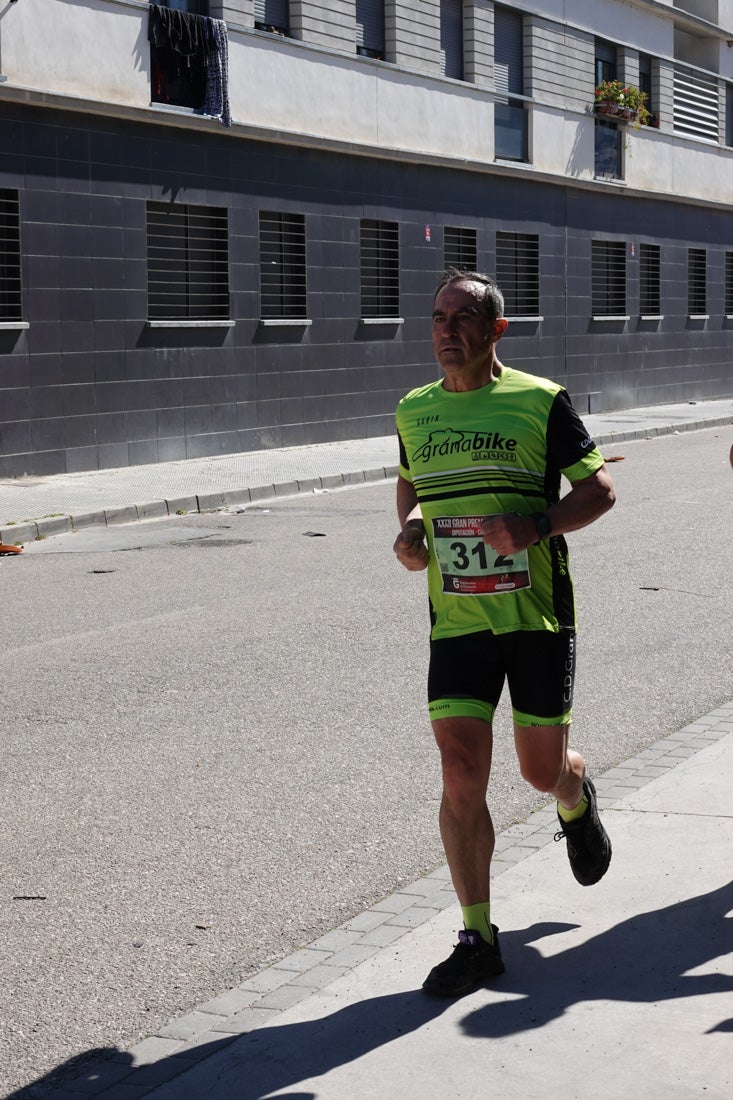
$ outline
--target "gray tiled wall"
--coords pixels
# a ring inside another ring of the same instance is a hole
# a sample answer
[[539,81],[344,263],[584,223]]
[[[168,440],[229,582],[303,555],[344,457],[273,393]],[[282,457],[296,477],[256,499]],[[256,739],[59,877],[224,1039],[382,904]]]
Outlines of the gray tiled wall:
[[[0,185],[20,190],[24,330],[0,330],[0,476],[56,473],[391,433],[395,403],[407,389],[435,376],[428,321],[432,290],[442,267],[443,226],[471,226],[478,232],[480,267],[493,270],[495,230],[511,228],[540,235],[542,320],[513,324],[501,346],[504,360],[565,383],[582,411],[587,411],[588,393],[599,393],[605,409],[732,393],[731,332],[723,312],[724,241],[731,240],[731,214],[507,178],[247,142],[218,130],[202,133],[6,104],[0,124]],[[147,328],[145,200],[223,205],[229,210],[231,328]],[[309,328],[272,328],[259,325],[257,223],[259,209],[296,211],[306,215]],[[360,324],[359,217],[386,218],[400,225],[400,311],[405,323],[373,327]],[[625,240],[637,250],[628,256],[629,322],[597,323],[590,319],[590,241],[594,236]],[[638,320],[638,241],[661,244],[663,320],[651,323]],[[710,320],[702,324],[686,317],[686,258],[688,245],[708,248]]]

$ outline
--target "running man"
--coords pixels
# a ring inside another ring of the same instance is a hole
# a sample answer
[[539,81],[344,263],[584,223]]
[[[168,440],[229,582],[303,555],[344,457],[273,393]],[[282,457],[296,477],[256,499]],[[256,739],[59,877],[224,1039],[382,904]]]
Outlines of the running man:
[[[497,930],[490,915],[490,867],[495,833],[486,799],[492,759],[492,719],[506,678],[511,698],[516,751],[523,779],[554,798],[573,875],[582,886],[597,883],[609,867],[612,847],[598,815],[595,790],[582,757],[568,747],[575,665],[575,610],[564,535],[590,524],[613,506],[616,493],[603,459],[560,385],[501,365],[495,347],[506,329],[501,291],[487,275],[450,269],[437,286],[432,319],[433,347],[444,378],[407,393],[395,412],[400,446],[397,507],[401,529],[393,548],[398,559],[410,572],[427,568],[431,626],[428,686],[429,711],[442,765],[441,838],[465,925],[453,954],[432,969],[423,985],[430,994],[462,997],[504,970]],[[560,474],[570,481],[570,490],[560,499]]]

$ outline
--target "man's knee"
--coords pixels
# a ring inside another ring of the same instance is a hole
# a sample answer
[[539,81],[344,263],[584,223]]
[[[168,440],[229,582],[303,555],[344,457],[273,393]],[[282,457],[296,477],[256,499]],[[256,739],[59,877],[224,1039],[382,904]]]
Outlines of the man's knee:
[[560,762],[542,759],[520,760],[520,771],[523,779],[540,792],[551,793],[558,787],[562,780],[565,769],[564,760]]
[[491,727],[485,722],[472,718],[443,720],[432,723],[441,758],[444,791],[449,800],[459,802],[485,798],[491,763]]

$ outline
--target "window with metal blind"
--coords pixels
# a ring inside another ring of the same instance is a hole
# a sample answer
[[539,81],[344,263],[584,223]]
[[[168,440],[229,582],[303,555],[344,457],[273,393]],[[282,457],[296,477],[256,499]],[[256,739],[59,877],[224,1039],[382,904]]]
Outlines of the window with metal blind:
[[494,135],[495,143],[495,157],[499,159],[523,161],[527,159],[527,116],[524,101],[512,97],[523,95],[524,89],[523,41],[524,29],[522,14],[495,5],[494,14],[494,77],[496,96],[494,107],[495,119]]
[[460,80],[464,78],[463,37],[463,0],[441,0],[440,7],[440,25],[441,71],[445,76]]
[[730,317],[733,316],[733,252],[729,251],[725,253],[724,308],[726,316]]
[[385,51],[384,16],[384,0],[356,0],[355,5],[356,40],[356,53],[362,56],[383,60]]
[[613,81],[617,79],[617,48],[615,44],[596,38],[595,43],[595,82],[596,86],[605,81]]
[[647,98],[645,104],[646,109],[652,114],[656,113],[652,97],[652,59],[650,55],[641,53],[639,55],[639,90],[646,94]]
[[706,249],[690,248],[688,252],[688,315],[693,316],[707,315],[707,296]]
[[229,318],[228,235],[228,217],[226,208],[152,202],[147,207],[148,317],[152,320],[224,320]]
[[0,321],[10,322],[22,320],[22,299],[20,237],[19,198],[18,191],[13,189],[0,189]]
[[496,280],[504,296],[505,317],[537,317],[540,312],[539,246],[538,235],[509,232],[496,232]]
[[455,268],[464,271],[476,271],[478,262],[477,255],[477,231],[471,228],[457,227],[444,227],[444,265],[446,269]]
[[726,146],[733,146],[733,84],[726,84]]
[[660,246],[652,244],[641,243],[639,248],[640,294],[640,315],[645,316],[659,316],[661,312]]
[[594,240],[592,244],[592,264],[591,268],[592,288],[592,315],[599,317],[618,317],[626,315],[626,247],[624,242]]
[[307,317],[306,239],[305,215],[276,212],[260,212],[259,225],[261,318],[299,319]]
[[255,27],[260,31],[272,31],[276,34],[287,34],[290,28],[288,16],[288,0],[254,0],[254,7]]
[[361,315],[363,319],[399,317],[399,223],[364,218],[361,222]]

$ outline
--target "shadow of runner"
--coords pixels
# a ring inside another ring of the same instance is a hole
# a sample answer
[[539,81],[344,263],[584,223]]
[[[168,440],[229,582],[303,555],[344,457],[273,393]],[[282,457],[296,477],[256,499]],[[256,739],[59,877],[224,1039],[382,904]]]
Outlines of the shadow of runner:
[[[461,1023],[464,1033],[473,1037],[495,1038],[538,1028],[562,1016],[569,1007],[582,1002],[608,1000],[635,1003],[656,1003],[668,1000],[733,991],[733,977],[724,973],[687,976],[688,972],[733,951],[733,917],[725,917],[733,908],[733,882],[715,890],[661,909],[636,915],[575,947],[544,958],[530,943],[576,926],[538,923],[524,930],[502,933],[502,948],[508,965],[501,992],[524,995],[519,999],[493,1002],[468,1014]],[[712,1030],[728,1030],[727,1021],[722,1021]]]
[[[151,1065],[130,1069],[116,1049],[96,1053],[108,1053],[115,1060],[94,1064],[80,1075],[66,1076],[61,1066],[46,1077],[22,1089],[6,1100],[52,1100],[57,1087],[64,1093],[77,1090],[90,1097],[105,1096],[105,1085],[112,1090],[121,1085],[140,1097],[156,1087],[156,1099],[183,1097],[230,1100],[235,1086],[237,1100],[261,1100],[274,1091],[329,1072],[419,1028],[439,1016],[452,1002],[429,999],[420,991],[411,991],[362,1000],[321,1018],[297,1023],[262,1027],[240,1036],[223,1035],[221,1039],[184,1054],[174,1054]],[[287,1094],[289,1100],[314,1100],[311,1092],[298,1091]],[[221,1055],[229,1048],[228,1056],[209,1062],[213,1055]],[[180,1080],[180,1074],[193,1074],[193,1079]]]

